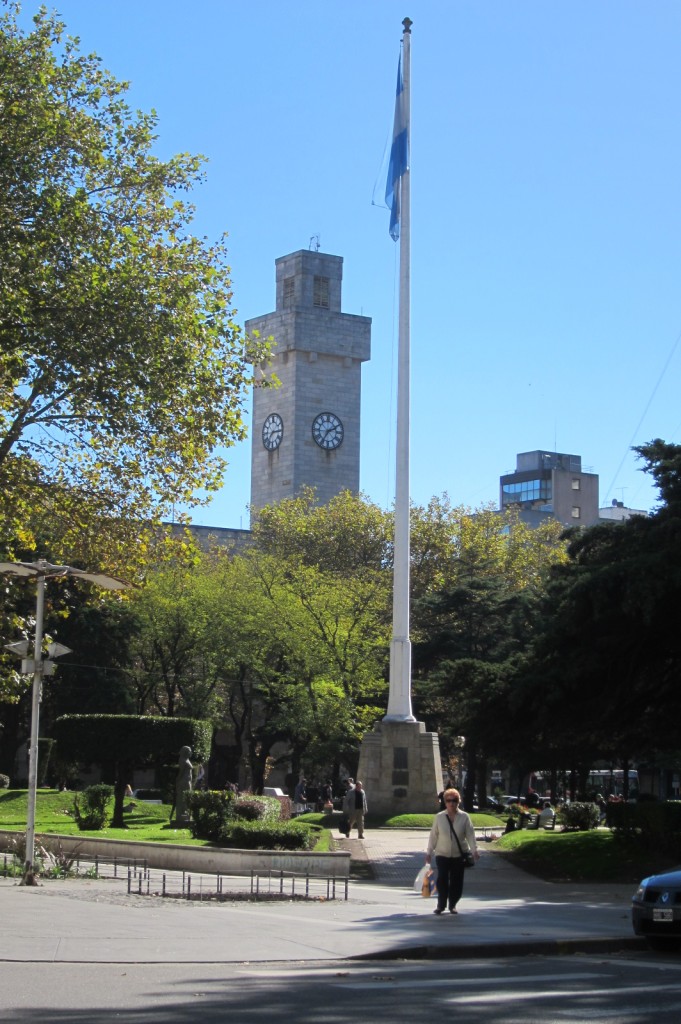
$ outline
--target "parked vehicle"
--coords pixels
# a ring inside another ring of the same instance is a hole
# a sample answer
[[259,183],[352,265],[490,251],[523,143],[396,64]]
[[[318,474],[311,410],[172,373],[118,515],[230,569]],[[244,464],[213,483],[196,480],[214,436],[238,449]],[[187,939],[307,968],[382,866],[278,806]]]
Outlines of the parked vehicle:
[[632,922],[634,934],[645,937],[651,947],[656,949],[679,945],[681,941],[681,868],[644,878],[641,882],[632,900]]

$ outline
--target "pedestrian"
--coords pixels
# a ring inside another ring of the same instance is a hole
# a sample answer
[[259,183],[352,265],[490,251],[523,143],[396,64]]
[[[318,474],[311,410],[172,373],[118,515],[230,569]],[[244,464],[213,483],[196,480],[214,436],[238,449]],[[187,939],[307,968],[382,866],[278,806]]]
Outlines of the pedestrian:
[[327,781],[322,788],[321,793],[321,797],[324,811],[329,811],[333,810],[333,788],[331,780],[327,780]]
[[451,779],[447,779],[442,790],[438,794],[438,798],[439,808],[442,812],[446,809],[444,801],[444,794],[448,788],[452,788],[452,783]]
[[349,833],[352,829],[353,825],[357,825],[359,839],[364,839],[364,818],[367,812],[367,802],[366,795],[361,781],[357,781],[352,789],[349,789],[344,799],[343,806],[344,812],[348,815],[349,823]]
[[471,853],[476,861],[479,859],[474,830],[470,817],[466,812],[460,809],[460,792],[453,788],[449,788],[444,793],[445,810],[440,812],[435,816],[428,843],[425,863],[430,864],[434,853],[437,869],[437,883],[438,905],[433,913],[440,916],[448,907],[451,914],[457,914],[456,906],[462,896],[465,865],[464,854]]
[[294,814],[303,814],[306,810],[307,798],[306,783],[306,779],[302,776],[294,790]]

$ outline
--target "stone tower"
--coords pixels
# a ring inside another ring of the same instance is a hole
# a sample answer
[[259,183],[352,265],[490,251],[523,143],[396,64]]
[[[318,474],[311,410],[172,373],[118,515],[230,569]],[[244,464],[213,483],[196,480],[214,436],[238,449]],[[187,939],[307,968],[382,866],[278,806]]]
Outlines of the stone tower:
[[274,338],[272,364],[257,368],[256,376],[273,372],[282,384],[276,388],[253,388],[251,505],[254,510],[292,496],[308,485],[316,488],[318,502],[323,505],[342,490],[359,491],[361,364],[370,358],[371,318],[341,312],[342,258],[311,250],[301,250],[276,260],[276,311],[247,321],[246,332]]

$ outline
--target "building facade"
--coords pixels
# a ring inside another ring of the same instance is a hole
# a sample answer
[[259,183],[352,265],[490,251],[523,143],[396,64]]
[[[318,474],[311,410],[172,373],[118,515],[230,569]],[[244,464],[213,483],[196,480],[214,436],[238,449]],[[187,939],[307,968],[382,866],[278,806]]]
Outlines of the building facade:
[[315,487],[318,502],[323,505],[342,490],[359,492],[361,365],[370,358],[371,318],[341,312],[343,258],[311,250],[300,250],[276,260],[276,311],[246,321],[246,333],[273,339],[271,362],[256,367],[256,377],[262,380],[274,374],[280,383],[279,387],[254,387],[251,465],[251,506],[253,511],[297,494],[305,487]]
[[500,506],[502,510],[512,506],[517,507],[523,520],[534,526],[549,515],[567,526],[593,526],[599,521],[599,475],[582,471],[581,456],[538,450],[516,455],[516,472],[504,475],[500,479]]

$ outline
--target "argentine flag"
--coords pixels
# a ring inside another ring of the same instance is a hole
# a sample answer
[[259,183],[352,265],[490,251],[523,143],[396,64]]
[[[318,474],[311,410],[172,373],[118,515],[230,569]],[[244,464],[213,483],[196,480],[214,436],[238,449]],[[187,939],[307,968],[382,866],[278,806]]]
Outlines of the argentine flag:
[[386,203],[391,211],[389,231],[392,239],[398,241],[400,233],[400,187],[401,179],[408,168],[408,150],[409,146],[407,116],[403,83],[401,55],[398,68],[393,134],[385,195]]

